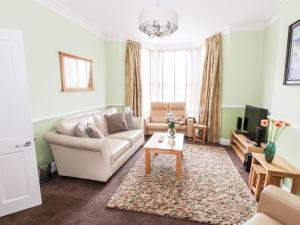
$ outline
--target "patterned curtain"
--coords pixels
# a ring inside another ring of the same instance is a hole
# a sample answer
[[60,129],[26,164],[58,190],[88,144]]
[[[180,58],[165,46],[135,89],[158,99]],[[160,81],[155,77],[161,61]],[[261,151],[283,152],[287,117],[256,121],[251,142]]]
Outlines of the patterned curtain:
[[211,142],[216,143],[220,141],[221,125],[221,96],[222,74],[222,43],[221,34],[216,34],[206,40],[206,53],[203,71],[202,86],[200,96],[200,106],[201,112],[200,119],[200,123],[206,125],[208,128],[208,141]]
[[126,61],[125,90],[126,88],[125,98],[125,102],[127,106],[130,106],[133,111],[135,117],[142,117],[142,98],[141,75],[141,44],[133,41],[127,41]]

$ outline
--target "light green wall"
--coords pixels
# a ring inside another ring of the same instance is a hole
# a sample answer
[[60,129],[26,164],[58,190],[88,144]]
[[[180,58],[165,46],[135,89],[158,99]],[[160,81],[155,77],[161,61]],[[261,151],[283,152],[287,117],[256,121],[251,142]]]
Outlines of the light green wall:
[[222,128],[221,137],[229,140],[231,131],[236,128],[237,117],[244,117],[244,108],[240,108],[247,104],[257,106],[262,106],[263,86],[262,78],[263,74],[263,66],[264,46],[265,30],[253,30],[251,31],[233,31],[223,36],[222,40],[223,52],[223,72],[222,95],[222,105],[224,106],[222,109]]
[[237,117],[244,117],[244,113],[245,109],[243,108],[222,108],[222,123],[221,134],[222,138],[226,139],[230,139],[231,135],[231,131],[236,129]]
[[262,87],[263,85],[261,81],[263,66],[263,55],[264,33],[263,29],[256,31],[234,31],[228,34],[223,37],[223,62],[222,105],[244,105],[248,104],[253,105],[260,106],[262,102]]
[[275,73],[276,65],[277,53],[279,25],[279,20],[277,20],[271,24],[265,31],[264,44],[264,55],[263,82],[264,82],[263,91],[262,105],[264,108],[271,109],[272,100],[273,88]]
[[[99,107],[106,104],[106,61],[105,42],[100,38],[78,26],[63,17],[56,14],[38,3],[34,0],[12,0],[1,2],[0,13],[0,27],[16,29],[23,31],[27,71],[29,84],[32,118],[35,119],[92,108]],[[94,73],[95,91],[90,92],[64,93],[61,92],[61,84],[58,51],[62,51],[73,54],[92,59],[94,62]],[[53,121],[34,123],[34,132],[36,140],[37,156],[39,165],[52,161],[52,157],[48,147],[42,137],[43,132],[52,128]]]
[[124,42],[112,41],[106,41],[106,46],[107,68],[107,103],[110,105],[124,105],[125,103],[125,63],[126,47],[126,43]]
[[289,86],[283,85],[283,79],[284,75],[286,54],[288,30],[288,26],[296,21],[300,18],[300,2],[297,0],[290,0],[288,1],[283,1],[281,10],[280,14],[279,35],[279,39],[277,51],[277,58],[274,76],[272,104],[271,112],[273,116],[290,121],[294,126],[298,127],[298,129],[292,128],[287,129],[280,138],[277,143],[277,147],[279,154],[283,156],[297,167],[300,169],[300,115],[299,117],[300,110],[300,106],[299,102],[300,96],[300,86]]

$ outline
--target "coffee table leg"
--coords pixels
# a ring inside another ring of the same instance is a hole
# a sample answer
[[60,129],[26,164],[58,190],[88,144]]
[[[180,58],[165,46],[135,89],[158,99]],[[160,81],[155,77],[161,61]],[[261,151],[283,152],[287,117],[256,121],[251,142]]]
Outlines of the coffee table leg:
[[178,152],[176,155],[176,175],[177,177],[181,176],[182,164],[182,156],[181,152]]
[[150,174],[151,167],[150,158],[150,149],[145,149],[145,172],[146,174]]

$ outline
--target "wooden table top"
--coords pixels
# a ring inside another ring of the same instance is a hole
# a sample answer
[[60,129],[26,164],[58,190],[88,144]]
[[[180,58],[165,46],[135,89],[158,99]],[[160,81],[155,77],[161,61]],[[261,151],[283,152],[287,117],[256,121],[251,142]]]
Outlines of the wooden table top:
[[[167,137],[167,133],[154,133],[152,136],[145,145],[144,148],[148,149],[159,150],[167,150],[182,151],[183,149],[184,138],[184,134],[178,133],[176,135],[175,139],[170,139]],[[159,139],[161,135],[164,135],[164,139],[163,142],[161,142],[160,144]]]
[[275,155],[275,157],[272,163],[269,163],[265,161],[265,157],[263,153],[252,153],[253,156],[264,168],[266,170],[269,172],[273,172],[277,173],[294,175],[296,176],[300,176],[300,170],[299,170],[292,165],[279,155]]

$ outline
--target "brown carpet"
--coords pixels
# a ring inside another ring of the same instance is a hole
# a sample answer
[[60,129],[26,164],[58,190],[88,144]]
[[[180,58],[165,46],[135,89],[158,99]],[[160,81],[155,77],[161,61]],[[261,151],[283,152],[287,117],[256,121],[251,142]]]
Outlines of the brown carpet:
[[[39,206],[20,212],[4,217],[0,218],[0,224],[3,225],[65,225],[146,225],[158,224],[165,225],[187,225],[196,224],[201,225],[202,223],[153,215],[106,208],[106,204],[116,191],[117,187],[121,184],[123,180],[136,161],[140,158],[143,153],[142,147],[140,150],[128,160],[112,178],[105,184],[100,182],[56,176],[48,183],[41,185],[43,204]],[[247,182],[248,174],[243,170],[241,161],[229,146],[225,148],[238,170],[242,178]]]

